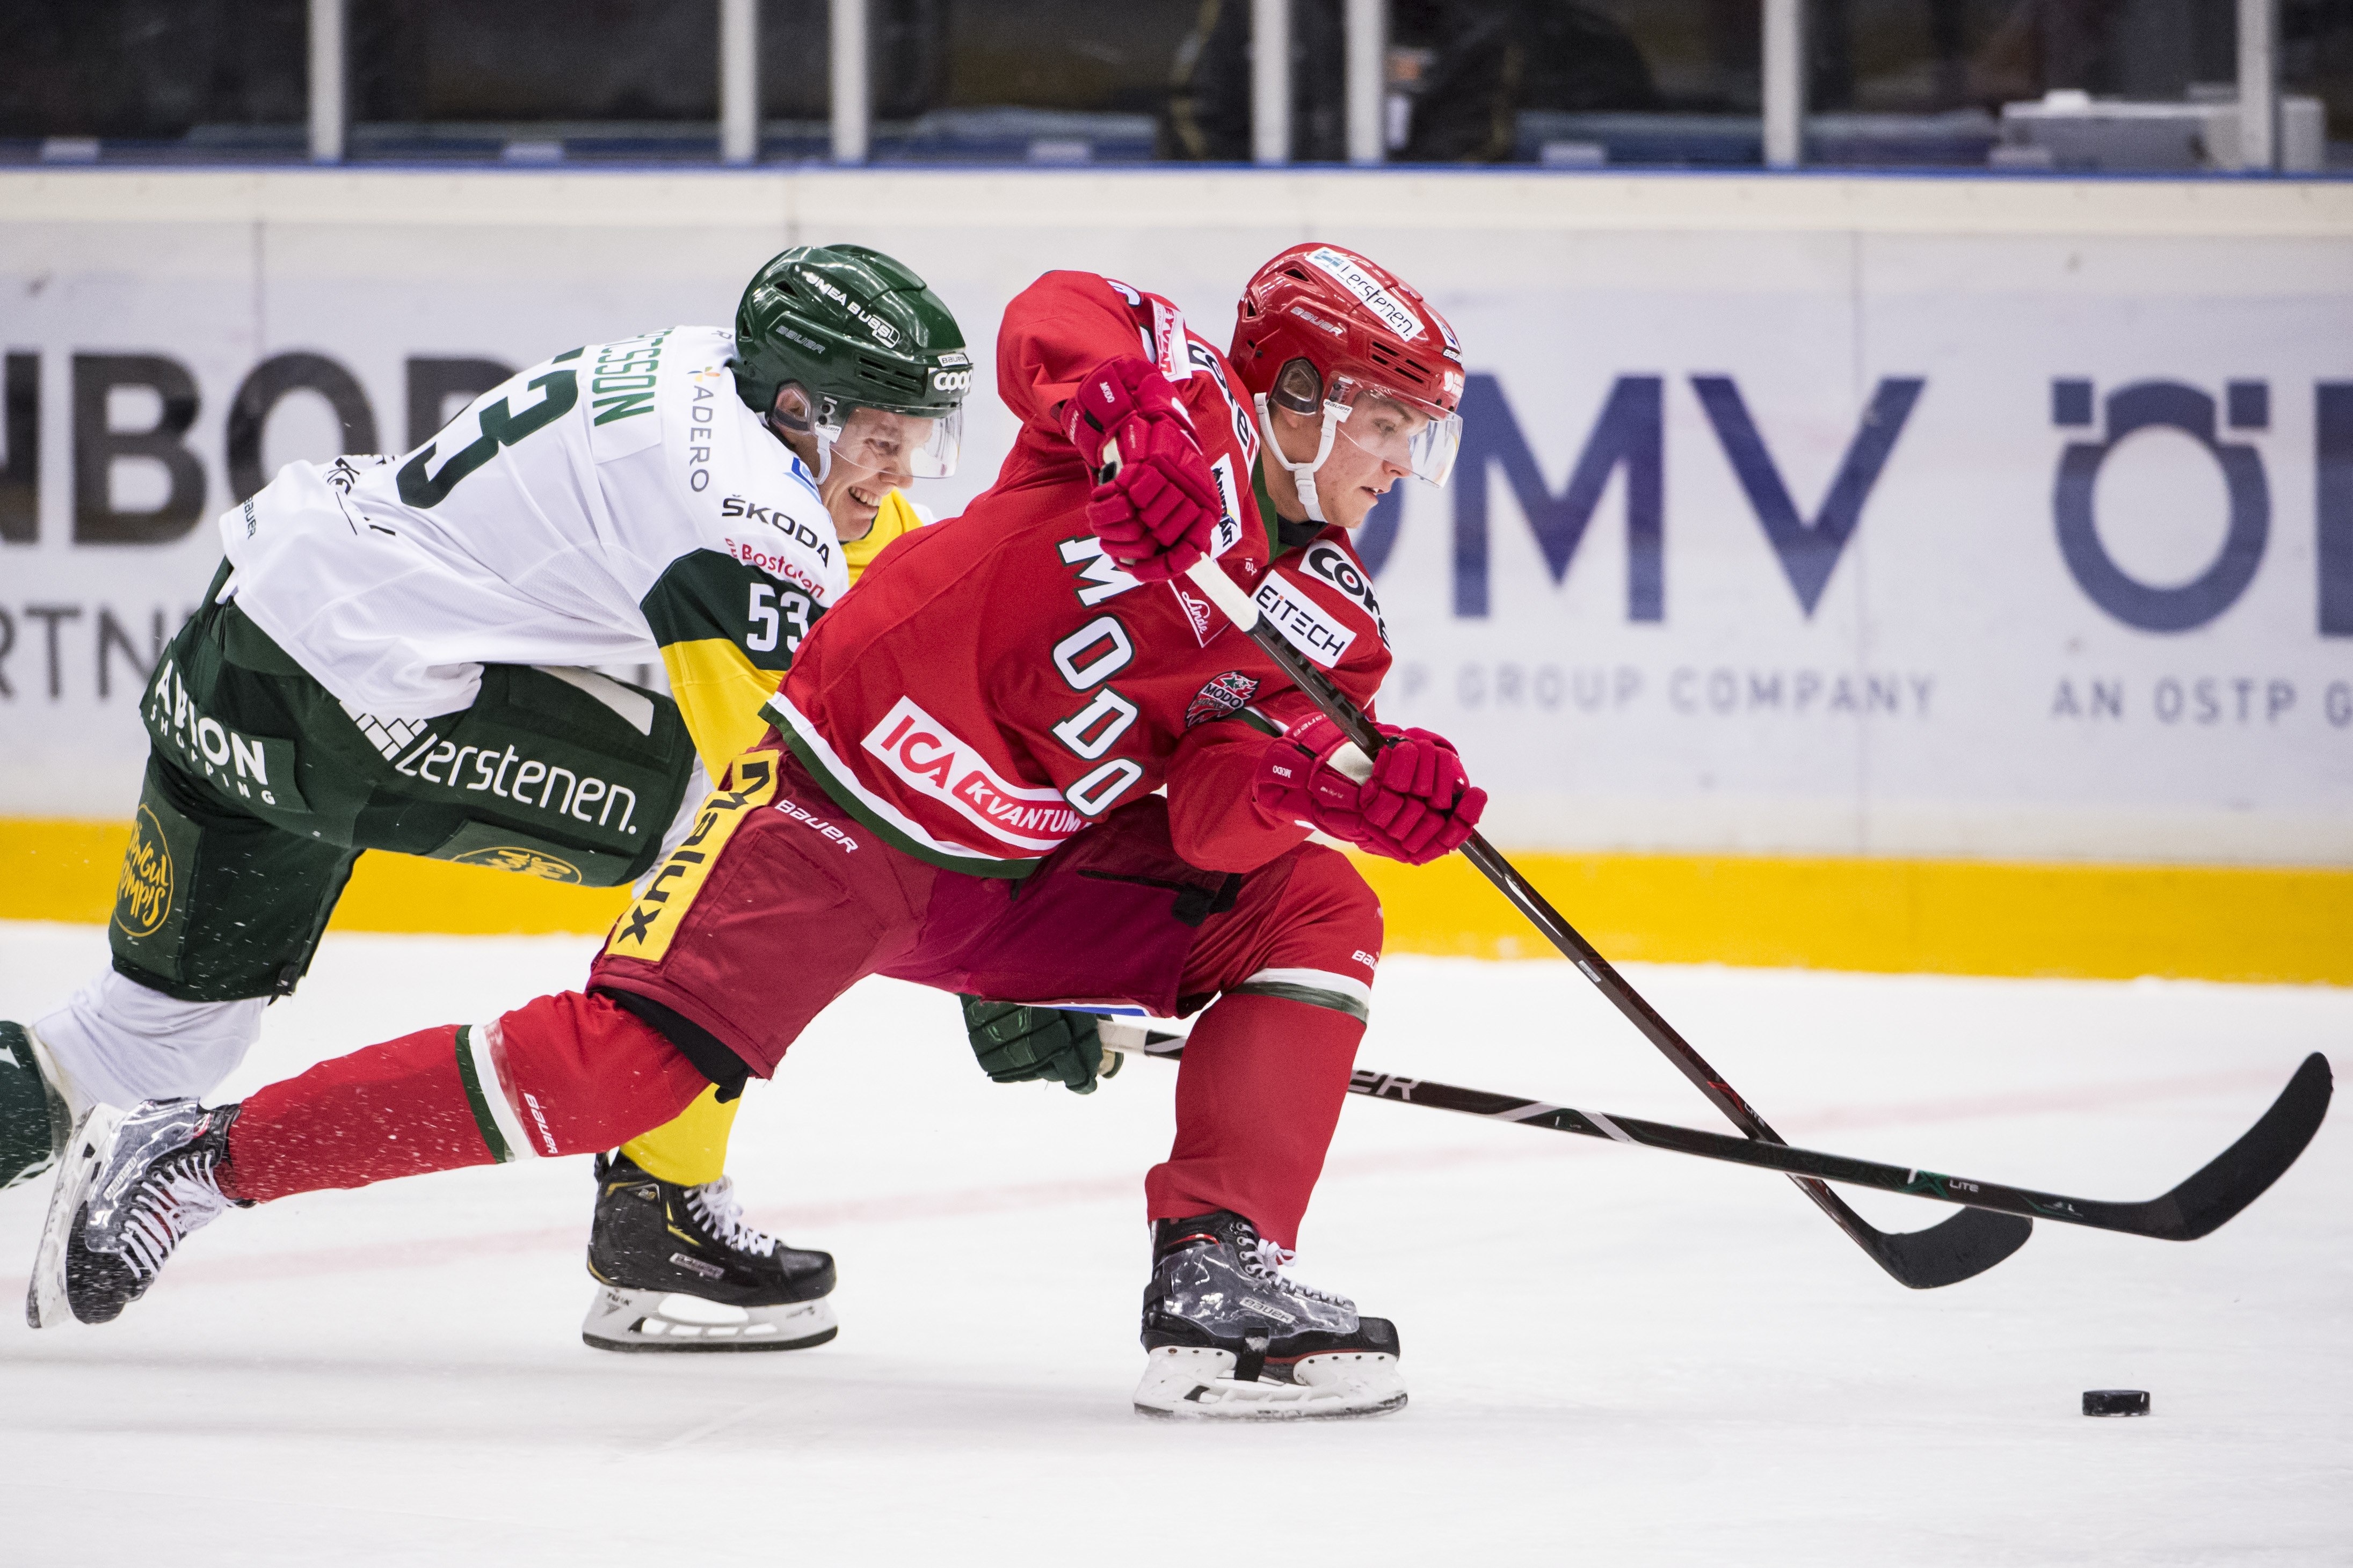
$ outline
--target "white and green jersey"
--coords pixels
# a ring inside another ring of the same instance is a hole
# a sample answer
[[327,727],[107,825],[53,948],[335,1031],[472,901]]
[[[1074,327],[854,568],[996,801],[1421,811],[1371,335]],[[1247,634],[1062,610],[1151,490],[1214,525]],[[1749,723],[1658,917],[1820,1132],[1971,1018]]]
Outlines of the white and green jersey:
[[817,616],[848,588],[844,556],[811,474],[739,398],[730,368],[733,335],[723,328],[685,326],[558,354],[479,396],[427,445],[407,455],[293,463],[219,523],[234,574],[225,595],[350,710],[388,720],[422,720],[470,707],[487,663],[564,667],[663,661],[696,744],[712,775],[761,732],[757,711]]

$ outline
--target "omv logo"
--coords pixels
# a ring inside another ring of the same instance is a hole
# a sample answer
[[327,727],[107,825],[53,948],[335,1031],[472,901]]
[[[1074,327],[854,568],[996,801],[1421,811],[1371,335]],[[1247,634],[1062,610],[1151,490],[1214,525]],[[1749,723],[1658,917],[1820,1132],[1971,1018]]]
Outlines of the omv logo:
[[[2220,391],[2177,380],[2145,380],[2101,390],[2088,378],[2061,377],[2050,382],[2049,424],[2090,437],[2063,442],[2049,496],[2059,553],[2076,587],[2106,615],[2142,632],[2175,635],[2209,625],[2237,604],[2258,574],[2274,532],[2273,479],[2285,463],[2301,470],[2301,454],[2262,450],[2273,428],[2273,384],[2265,380],[2227,380]],[[1471,374],[1461,405],[1464,429],[1451,494],[1452,614],[1481,620],[1491,615],[1491,485],[1500,474],[1525,519],[1553,582],[1562,582],[1613,478],[1624,477],[1628,621],[1666,619],[1665,376],[1641,374],[1617,376],[1560,489],[1552,489],[1496,374]],[[1695,374],[1687,382],[1802,615],[1810,619],[1924,395],[1925,377],[1888,375],[1875,384],[1821,503],[1810,519],[1801,511],[1733,377]],[[2353,381],[2312,384],[2317,628],[2324,637],[2353,637]],[[2149,526],[2209,526],[2184,514],[2200,501],[2178,459],[2158,466],[2183,481],[2151,497],[2140,453],[2110,466],[2133,438],[2157,431],[2186,438],[2221,480],[2221,542],[2176,574],[2149,549]],[[1358,550],[1377,574],[1392,552],[1402,513],[1402,486],[1384,496],[1359,536]],[[2020,466],[2040,467],[2031,438],[2011,445]],[[2101,532],[2103,474],[2109,473],[2109,533]]]
[[[1532,531],[1554,583],[1562,582],[1613,477],[1623,472],[1627,531],[1628,620],[1657,623],[1665,617],[1664,376],[1639,374],[1618,376],[1561,489],[1553,491],[1495,374],[1470,374],[1460,406],[1464,430],[1453,479],[1453,614],[1460,618],[1486,618],[1490,613],[1490,470],[1501,470]],[[1694,374],[1688,382],[1803,615],[1810,619],[1926,386],[1924,377],[1892,376],[1880,379],[1849,443],[1827,493],[1810,519],[1801,512],[1733,376]],[[1393,487],[1367,521],[1357,545],[1371,570],[1379,572],[1396,542],[1403,488]]]

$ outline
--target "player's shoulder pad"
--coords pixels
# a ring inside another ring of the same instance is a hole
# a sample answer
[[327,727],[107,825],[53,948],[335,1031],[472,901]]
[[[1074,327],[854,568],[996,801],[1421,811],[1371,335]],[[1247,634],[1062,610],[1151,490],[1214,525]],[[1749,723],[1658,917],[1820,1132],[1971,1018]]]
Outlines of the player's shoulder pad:
[[1310,598],[1345,622],[1373,632],[1384,649],[1392,646],[1383,613],[1372,582],[1372,576],[1345,536],[1328,530],[1303,549],[1281,558],[1272,574],[1304,587]]

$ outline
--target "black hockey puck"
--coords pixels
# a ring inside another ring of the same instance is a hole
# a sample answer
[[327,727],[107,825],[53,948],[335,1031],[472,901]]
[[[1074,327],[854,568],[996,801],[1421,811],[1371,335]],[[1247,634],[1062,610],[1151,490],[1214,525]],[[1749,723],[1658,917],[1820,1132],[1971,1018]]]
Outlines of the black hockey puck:
[[2088,1416],[2147,1416],[2150,1411],[2150,1395],[2146,1390],[2086,1390],[2082,1396],[2082,1413]]

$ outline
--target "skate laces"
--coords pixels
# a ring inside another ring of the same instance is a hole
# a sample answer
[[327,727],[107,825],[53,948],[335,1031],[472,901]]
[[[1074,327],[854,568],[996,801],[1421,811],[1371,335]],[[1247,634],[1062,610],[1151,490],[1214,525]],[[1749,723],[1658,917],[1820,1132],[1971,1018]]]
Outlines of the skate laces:
[[715,1182],[687,1189],[687,1205],[691,1215],[723,1245],[736,1251],[764,1258],[773,1256],[780,1244],[778,1238],[759,1230],[743,1220],[741,1205],[734,1194],[731,1176],[723,1176]]
[[1254,1237],[1251,1243],[1238,1249],[1245,1270],[1290,1293],[1353,1311],[1356,1306],[1351,1299],[1310,1286],[1282,1273],[1295,1258],[1295,1252],[1282,1247],[1262,1237]]
[[219,1190],[215,1173],[216,1155],[206,1151],[174,1159],[149,1171],[132,1199],[121,1228],[121,1254],[141,1279],[153,1279],[181,1240],[223,1214],[231,1203]]

